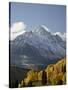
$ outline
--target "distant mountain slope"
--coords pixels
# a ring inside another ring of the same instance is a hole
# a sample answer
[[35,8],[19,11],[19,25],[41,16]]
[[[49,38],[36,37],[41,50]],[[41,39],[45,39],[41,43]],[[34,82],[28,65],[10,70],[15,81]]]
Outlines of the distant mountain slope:
[[61,39],[62,38],[57,35],[54,35],[50,32],[43,26],[38,26],[40,27],[36,28],[32,31],[23,33],[23,34],[18,36],[15,40],[11,41],[10,42],[10,62],[12,65],[16,65],[21,66],[27,68],[31,68],[31,65],[35,64],[39,65],[38,64],[43,67],[48,65],[49,64],[54,63],[59,59],[65,57],[66,53],[66,46],[65,42]]
[[[16,87],[15,85],[16,81],[18,83],[22,82],[20,81],[25,78],[27,73],[29,70],[30,69],[26,69],[22,68],[12,65],[11,67],[10,65],[10,69],[9,74],[10,72],[9,81],[9,87],[13,88]],[[17,87],[18,87],[18,86],[17,85]]]

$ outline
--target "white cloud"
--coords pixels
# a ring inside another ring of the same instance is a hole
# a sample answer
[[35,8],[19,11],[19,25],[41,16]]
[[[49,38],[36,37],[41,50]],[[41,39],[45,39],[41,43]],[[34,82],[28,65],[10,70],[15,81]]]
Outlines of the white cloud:
[[24,33],[26,28],[26,24],[25,26],[24,22],[16,22],[15,24],[14,22],[10,29],[11,30],[10,33],[10,40],[14,40],[17,36]]

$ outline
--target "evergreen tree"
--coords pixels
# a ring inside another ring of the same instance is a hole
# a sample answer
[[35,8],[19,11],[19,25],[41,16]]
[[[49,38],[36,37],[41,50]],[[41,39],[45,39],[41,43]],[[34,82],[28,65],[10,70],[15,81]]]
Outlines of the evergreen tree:
[[32,82],[31,80],[28,84],[28,87],[32,87]]
[[43,85],[47,84],[47,74],[44,70],[42,73],[42,83]]
[[62,79],[61,81],[60,79],[57,83],[57,85],[62,85],[63,83]]
[[17,89],[18,85],[18,80],[16,80],[15,82],[15,86]]

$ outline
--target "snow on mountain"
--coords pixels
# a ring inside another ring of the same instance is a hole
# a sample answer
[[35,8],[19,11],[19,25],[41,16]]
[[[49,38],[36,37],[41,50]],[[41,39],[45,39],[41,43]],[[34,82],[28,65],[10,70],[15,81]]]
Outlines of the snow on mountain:
[[57,35],[61,37],[63,41],[66,41],[66,33],[57,32],[52,34]]
[[[25,66],[27,64],[36,64],[34,63],[39,64],[44,64],[46,66],[47,64],[55,62],[56,60],[61,58],[64,57],[65,57],[66,51],[66,47],[65,43],[60,36],[56,34],[57,35],[53,35],[46,27],[42,25],[43,26],[40,26],[29,32],[26,32],[22,34],[17,37],[11,42],[10,41],[11,47],[10,49],[11,53],[11,63],[17,64],[19,65],[23,65],[25,62]],[[24,54],[25,56],[28,58],[24,58]]]
[[43,25],[42,25],[38,27],[37,27],[33,30],[31,31],[34,33],[40,35],[47,35],[45,34],[50,33],[49,29]]
[[45,25],[41,25],[42,29],[43,27],[47,32],[51,32],[50,31]]

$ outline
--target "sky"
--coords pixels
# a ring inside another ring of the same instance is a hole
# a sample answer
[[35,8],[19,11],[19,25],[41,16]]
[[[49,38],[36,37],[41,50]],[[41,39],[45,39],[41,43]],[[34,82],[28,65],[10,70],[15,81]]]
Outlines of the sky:
[[15,2],[11,2],[9,9],[10,7],[9,11],[10,9],[10,26],[12,29],[10,30],[13,30],[13,33],[18,27],[19,25],[20,29],[20,30],[24,27],[25,29],[25,26],[27,31],[35,29],[33,28],[41,25],[45,25],[48,29],[50,29],[51,32],[59,32],[63,33],[66,32],[66,6],[62,5],[54,5],[40,4],[23,3]]

